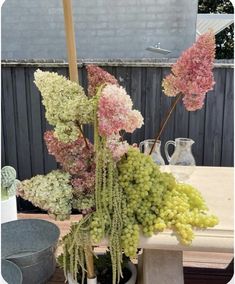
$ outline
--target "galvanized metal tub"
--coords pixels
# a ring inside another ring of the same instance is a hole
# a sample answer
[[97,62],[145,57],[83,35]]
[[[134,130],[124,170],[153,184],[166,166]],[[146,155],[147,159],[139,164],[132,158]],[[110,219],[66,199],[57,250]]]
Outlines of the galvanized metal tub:
[[23,284],[41,284],[46,282],[51,277],[55,270],[56,264],[55,253],[60,232],[58,227],[52,223],[44,220],[32,219],[23,219],[2,224],[2,258],[12,261],[21,269],[23,276]]
[[[21,270],[20,269],[17,265],[12,262],[11,262],[7,260],[2,259],[1,262],[1,272],[3,279],[1,279],[1,283],[16,284],[22,284],[22,279],[23,279]],[[5,281],[7,282],[4,282]]]

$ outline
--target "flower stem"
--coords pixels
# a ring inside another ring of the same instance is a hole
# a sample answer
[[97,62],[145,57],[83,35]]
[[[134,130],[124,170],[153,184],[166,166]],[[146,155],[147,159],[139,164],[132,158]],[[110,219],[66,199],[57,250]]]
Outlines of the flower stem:
[[79,122],[77,122],[77,125],[82,135],[86,146],[88,150],[90,149],[86,139],[85,135],[81,126]]
[[149,153],[149,155],[151,155],[153,150],[155,146],[157,141],[159,140],[162,133],[172,113],[181,97],[181,93],[179,93],[176,97],[167,113],[165,118],[161,124],[161,126],[159,132],[158,132],[153,145]]
[[[120,134],[121,142],[124,142],[124,139],[125,131],[120,131],[119,134]],[[127,153],[125,153],[125,157],[127,160]]]

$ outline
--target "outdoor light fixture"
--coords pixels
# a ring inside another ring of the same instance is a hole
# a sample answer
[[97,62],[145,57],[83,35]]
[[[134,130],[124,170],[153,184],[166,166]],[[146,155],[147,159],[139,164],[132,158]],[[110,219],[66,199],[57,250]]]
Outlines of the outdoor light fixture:
[[147,47],[146,50],[153,52],[164,54],[167,54],[171,52],[171,51],[164,49],[160,48],[160,42],[155,45]]

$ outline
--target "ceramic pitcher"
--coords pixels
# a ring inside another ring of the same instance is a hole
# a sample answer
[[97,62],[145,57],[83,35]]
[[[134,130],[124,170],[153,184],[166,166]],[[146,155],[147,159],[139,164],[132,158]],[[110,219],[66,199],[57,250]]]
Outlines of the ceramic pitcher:
[[[165,163],[161,155],[160,149],[161,145],[161,141],[158,140],[155,145],[153,150],[151,156],[156,164],[161,165],[165,165]],[[155,140],[153,139],[149,139],[142,141],[139,145],[140,151],[146,154],[147,155],[149,154],[153,145]]]
[[[170,169],[177,179],[182,181],[186,180],[190,177],[194,170],[196,164],[195,161],[194,157],[192,153],[192,146],[195,142],[191,139],[187,138],[176,138],[175,141],[169,140],[171,141],[166,142],[165,147],[165,154],[170,166]],[[175,147],[175,151],[171,157],[169,155],[168,149],[169,145],[173,145]]]

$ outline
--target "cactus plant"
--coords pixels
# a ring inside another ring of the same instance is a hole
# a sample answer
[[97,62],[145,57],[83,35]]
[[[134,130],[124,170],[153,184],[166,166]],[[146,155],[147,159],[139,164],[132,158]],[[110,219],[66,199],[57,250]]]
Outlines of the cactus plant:
[[17,187],[20,185],[20,181],[16,179],[16,172],[14,168],[10,166],[6,166],[2,168],[1,173],[1,200],[5,200],[8,199],[16,194]]

